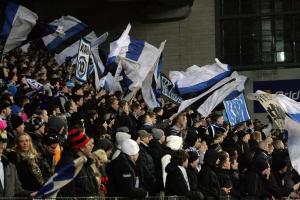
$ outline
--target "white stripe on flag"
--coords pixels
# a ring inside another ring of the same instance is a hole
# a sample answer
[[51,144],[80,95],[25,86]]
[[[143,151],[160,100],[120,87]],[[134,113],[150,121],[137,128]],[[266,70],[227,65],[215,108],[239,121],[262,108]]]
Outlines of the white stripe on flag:
[[25,41],[26,40],[28,35],[36,24],[36,22],[38,18],[37,14],[26,8],[22,6],[18,6],[18,9],[15,15],[11,29],[8,37],[5,44],[3,51],[4,54],[17,47],[21,45],[23,41]]
[[208,90],[203,93],[202,93],[198,96],[191,99],[185,100],[182,102],[179,108],[177,113],[179,113],[183,111],[194,103],[215,90],[220,87],[232,80],[238,76],[237,72],[233,72],[231,76],[223,79],[216,84],[214,85]]
[[219,89],[217,90],[205,100],[205,101],[197,110],[202,116],[207,117],[217,105],[221,103],[230,93],[234,91],[238,91],[240,92],[244,90],[245,89],[244,85],[247,78],[247,77],[241,75],[237,77],[236,77],[234,81],[226,84]]

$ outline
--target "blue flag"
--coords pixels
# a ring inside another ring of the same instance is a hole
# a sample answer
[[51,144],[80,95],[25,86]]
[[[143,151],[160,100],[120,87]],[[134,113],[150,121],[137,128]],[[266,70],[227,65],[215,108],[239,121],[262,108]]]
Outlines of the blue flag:
[[225,101],[223,101],[226,111],[228,119],[231,125],[233,126],[241,122],[243,122],[249,120],[250,120],[250,118],[245,101],[244,96],[245,95],[241,94],[239,96],[231,100]]

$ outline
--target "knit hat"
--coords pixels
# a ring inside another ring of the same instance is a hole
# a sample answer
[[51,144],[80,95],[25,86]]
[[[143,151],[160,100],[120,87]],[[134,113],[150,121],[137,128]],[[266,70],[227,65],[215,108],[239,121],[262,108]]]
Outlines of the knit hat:
[[131,139],[127,139],[122,143],[121,147],[121,151],[126,154],[130,156],[132,156],[138,154],[139,150],[139,146],[138,146],[137,142]]
[[210,166],[212,167],[216,167],[217,165],[217,161],[219,158],[219,156],[218,151],[217,151],[214,149],[209,149],[205,152],[204,159],[204,163],[205,163]]
[[190,163],[194,162],[194,161],[199,159],[199,156],[197,152],[193,151],[188,151],[189,158],[188,161]]
[[73,88],[75,85],[73,81],[72,80],[68,80],[66,83],[66,86],[69,88]]
[[11,106],[11,114],[16,115],[20,115],[18,114],[22,111],[21,110],[20,106],[14,104],[14,105]]
[[163,137],[164,133],[165,132],[161,129],[153,128],[151,132],[152,132],[152,135],[155,140],[159,140]]
[[259,170],[261,172],[270,167],[268,162],[268,158],[267,160],[266,158],[262,156],[260,156],[256,157],[253,161],[253,166],[254,168]]
[[53,133],[50,133],[48,134],[42,137],[44,138],[42,140],[43,144],[45,144],[46,146],[50,146],[50,145],[59,143],[59,137],[58,135]]
[[194,146],[198,139],[198,137],[196,133],[189,131],[187,135],[186,134],[185,143],[189,146],[187,147],[192,147]]
[[177,136],[173,135],[171,135],[167,137],[166,140],[166,146],[172,149],[173,150],[179,150],[181,147],[183,142],[182,137]]
[[129,130],[127,126],[123,126],[116,129],[117,132],[122,132],[129,133]]
[[76,149],[82,148],[83,147],[89,142],[90,138],[83,133],[85,132],[80,132],[80,131],[76,129],[72,129],[70,132],[69,130],[68,139],[70,142],[70,144],[71,148]]
[[123,132],[117,132],[116,135],[116,143],[118,144],[116,144],[118,148],[121,148],[122,143],[127,139],[130,139],[131,137],[132,136],[127,133]]
[[21,117],[16,115],[11,115],[7,120],[9,128],[12,130],[16,129],[17,128],[23,124],[24,123]]
[[57,133],[61,130],[62,127],[65,127],[65,131],[66,131],[66,127],[67,125],[63,118],[58,116],[53,116],[49,118],[48,123],[48,129]]
[[139,129],[138,134],[141,139],[144,138],[146,138],[150,136],[152,134],[149,133],[145,130],[140,130]]
[[6,108],[12,106],[6,101],[1,101],[0,104],[0,112]]
[[38,129],[44,125],[45,124],[42,118],[40,117],[34,117],[30,119],[29,123],[30,125],[33,129],[33,131],[37,130]]
[[105,151],[108,151],[109,149],[113,149],[113,145],[111,141],[107,139],[102,139],[98,140],[96,143],[95,141],[94,150],[96,150],[101,149]]
[[238,131],[237,134],[238,138],[241,139],[246,135],[250,133],[243,131]]

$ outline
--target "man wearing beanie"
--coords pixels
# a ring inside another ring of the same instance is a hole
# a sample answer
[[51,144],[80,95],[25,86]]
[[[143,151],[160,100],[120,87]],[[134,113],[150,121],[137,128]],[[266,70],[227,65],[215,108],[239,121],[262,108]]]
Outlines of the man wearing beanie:
[[0,101],[0,118],[4,120],[6,120],[9,115],[10,117],[11,112],[11,108],[9,103],[6,101]]
[[168,153],[164,148],[165,139],[165,135],[163,130],[161,129],[153,128],[151,132],[152,132],[153,139],[151,140],[149,144],[150,150],[150,154],[152,157],[154,163],[156,175],[157,185],[157,189],[158,187],[159,191],[163,191],[164,187],[163,185],[162,172],[162,166],[161,159],[164,155]]
[[11,115],[7,118],[7,122],[8,128],[7,126],[8,138],[8,146],[9,148],[12,144],[13,145],[15,137],[19,134],[24,133],[25,126],[23,120],[20,116],[15,115]]
[[139,154],[139,146],[134,140],[130,139],[126,139],[121,146],[121,151],[122,151],[118,157],[110,163],[108,164],[107,169],[108,176],[110,177],[108,181],[108,196],[115,197],[125,197],[134,199],[135,198],[145,198],[147,194],[147,191],[141,188],[141,180],[139,176],[136,164]]
[[195,191],[199,190],[198,186],[198,182],[197,177],[198,171],[199,157],[197,152],[193,151],[189,151],[187,152],[189,156],[188,161],[189,162],[186,172],[187,170],[187,173],[190,185],[190,189],[191,191]]
[[62,188],[58,194],[59,197],[86,197],[95,196],[99,195],[98,187],[98,183],[94,177],[94,173],[91,167],[92,162],[93,162],[92,158],[93,140],[88,137],[85,133],[80,131],[76,129],[73,129],[69,131],[67,142],[64,149],[62,152],[61,158],[59,162],[56,167],[56,171],[62,168],[81,156],[85,156],[87,159],[79,173],[72,181]]
[[250,165],[251,157],[251,150],[249,145],[248,142],[250,138],[250,134],[248,132],[242,131],[238,131],[237,134],[238,138],[237,145],[238,159],[239,167],[240,171],[245,171],[248,167]]
[[121,152],[121,146],[123,142],[127,139],[130,139],[131,137],[131,135],[125,132],[117,132],[116,135],[116,150],[113,155],[112,158],[112,160],[116,159],[119,155]]
[[32,139],[34,146],[38,151],[38,152],[42,152],[43,147],[42,144],[42,140],[45,133],[45,124],[42,118],[40,117],[32,117],[29,122],[29,127],[30,125],[31,129],[29,133]]
[[143,177],[143,186],[150,194],[150,196],[155,195],[153,194],[160,192],[156,188],[156,175],[154,162],[152,157],[150,154],[150,149],[149,144],[152,139],[152,135],[145,130],[139,130],[140,143],[139,147],[140,147],[139,157],[137,161],[137,165],[139,169],[141,172],[141,177]]
[[245,193],[247,197],[247,199],[270,199],[272,198],[272,194],[269,189],[271,185],[269,180],[270,172],[270,166],[267,158],[262,156],[261,156],[254,158],[252,162],[252,166],[248,169],[244,177],[246,181],[245,182]]

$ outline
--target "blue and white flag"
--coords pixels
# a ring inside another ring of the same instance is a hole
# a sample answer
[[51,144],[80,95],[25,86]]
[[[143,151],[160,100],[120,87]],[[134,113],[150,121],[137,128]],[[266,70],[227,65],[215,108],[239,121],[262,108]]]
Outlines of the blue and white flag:
[[61,169],[57,172],[51,177],[50,178],[38,192],[36,196],[34,197],[39,198],[56,198],[56,196],[60,189],[66,185],[74,179],[78,174],[86,161],[86,159],[83,155]]
[[244,96],[245,95],[241,94],[239,96],[231,100],[223,101],[224,106],[226,111],[228,121],[229,121],[232,126],[233,126],[241,122],[247,121],[250,120],[250,116],[248,112],[247,106],[245,102]]
[[179,113],[183,111],[190,106],[198,102],[199,101],[201,101],[209,96],[214,92],[222,87],[228,83],[229,83],[235,80],[236,76],[237,78],[238,76],[237,72],[233,72],[230,76],[223,79],[222,80],[215,84],[207,90],[202,92],[202,93],[197,96],[193,98],[182,101],[179,108],[177,113]]
[[7,2],[7,3],[4,9],[4,17],[5,17],[1,32],[0,33],[0,40],[5,42],[4,48],[2,53],[4,54],[17,47],[21,45],[27,38],[33,28],[36,24],[38,17],[35,13],[28,9],[12,2]]
[[69,16],[63,16],[59,19],[55,20],[49,24],[62,27],[64,33],[62,34],[53,34],[43,37],[43,41],[46,47],[49,52],[60,52],[65,45],[68,46],[73,43],[75,42],[82,37],[82,36],[87,34],[89,30],[88,26],[84,23],[74,17],[67,15]]
[[100,88],[104,88],[108,93],[113,94],[118,91],[119,91],[123,92],[122,88],[120,84],[119,80],[115,80],[114,76],[109,72],[105,75],[105,76],[101,78],[99,82],[99,86]]
[[32,89],[36,91],[40,91],[44,89],[44,88],[43,84],[40,83],[33,79],[26,78],[26,80],[28,84]]
[[160,101],[159,103],[158,97],[160,96],[159,91],[161,89],[160,72],[160,71],[162,67],[162,52],[164,48],[166,41],[164,41],[161,45],[159,49],[159,51],[157,55],[157,61],[150,71],[145,79],[142,84],[142,88],[141,88],[144,101],[148,108],[152,110],[153,109],[160,106]]
[[88,69],[90,60],[91,49],[90,42],[84,39],[81,39],[78,53],[77,60],[76,72],[75,76],[77,80],[84,83],[87,82],[88,73]]
[[300,123],[300,102],[298,102],[282,94],[278,94],[275,99],[279,104],[285,113],[293,120],[299,123]]
[[284,127],[288,132],[288,139],[287,144],[289,155],[291,162],[293,168],[299,173],[300,173],[300,147],[299,149],[300,143],[300,123],[297,122],[287,116],[286,115],[285,122],[285,127]]
[[184,71],[170,71],[169,74],[170,79],[177,88],[178,91],[181,96],[193,93],[198,93],[203,91],[207,89],[226,77],[228,77],[232,72],[231,68],[229,65],[221,63],[218,59],[215,59],[216,63],[212,65],[206,65],[201,67],[194,65],[190,67],[183,72]]

